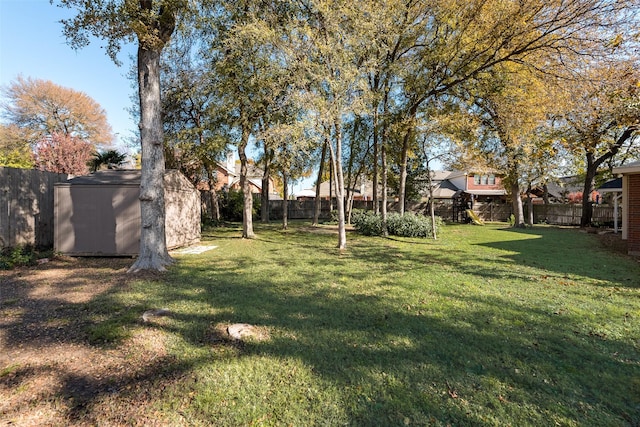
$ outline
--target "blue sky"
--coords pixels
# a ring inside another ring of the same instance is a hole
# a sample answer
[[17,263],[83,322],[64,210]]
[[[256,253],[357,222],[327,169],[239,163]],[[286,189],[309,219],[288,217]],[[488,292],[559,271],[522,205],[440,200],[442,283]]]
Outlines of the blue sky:
[[89,46],[77,51],[71,49],[62,33],[61,19],[73,16],[73,11],[52,5],[46,0],[0,0],[0,86],[5,87],[19,75],[36,79],[49,80],[58,85],[83,92],[100,104],[106,111],[108,120],[116,136],[116,147],[121,151],[127,151],[122,139],[133,137],[137,125],[126,110],[131,107],[132,82],[126,77],[132,64],[132,57],[136,51],[136,46],[132,44],[124,47],[119,56],[122,66],[116,66],[101,47],[101,40],[94,40]]
[[[60,8],[50,4],[48,0],[0,0],[0,86],[6,86],[20,75],[36,79],[49,80],[58,85],[86,93],[105,109],[108,121],[116,135],[116,148],[120,151],[134,153],[138,147],[128,148],[125,141],[136,134],[137,125],[126,110],[132,106],[131,97],[133,93],[132,84],[127,75],[134,61],[136,50],[135,44],[125,45],[117,58],[123,63],[119,68],[107,55],[101,40],[95,39],[85,48],[75,51],[68,45],[62,31],[63,27],[59,20],[74,16],[72,10]],[[313,179],[307,179],[295,185],[295,191],[313,186]]]

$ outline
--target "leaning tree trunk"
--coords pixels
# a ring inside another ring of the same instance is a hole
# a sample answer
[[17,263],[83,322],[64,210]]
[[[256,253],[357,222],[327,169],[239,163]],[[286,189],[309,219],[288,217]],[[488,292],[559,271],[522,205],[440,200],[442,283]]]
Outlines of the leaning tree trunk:
[[165,230],[165,214],[164,183],[165,161],[163,147],[163,128],[161,119],[160,76],[159,62],[161,49],[147,48],[141,42],[138,48],[138,73],[140,108],[140,133],[142,153],[141,163],[140,204],[141,221],[140,248],[139,256],[135,263],[130,267],[129,272],[135,272],[143,270],[151,270],[164,271],[173,261],[167,250]]
[[316,182],[315,198],[314,205],[314,209],[313,226],[318,226],[321,209],[322,201],[320,197],[320,188],[322,180],[322,176],[324,171],[324,165],[326,157],[327,147],[328,142],[325,138],[321,154],[321,158]]
[[253,195],[250,189],[250,184],[247,176],[248,174],[248,161],[246,153],[246,148],[248,143],[249,133],[245,126],[243,125],[241,140],[238,146],[238,152],[241,163],[240,176],[240,185],[244,196],[243,211],[243,220],[242,237],[250,239],[255,238],[255,235],[253,229],[252,215],[253,211]]

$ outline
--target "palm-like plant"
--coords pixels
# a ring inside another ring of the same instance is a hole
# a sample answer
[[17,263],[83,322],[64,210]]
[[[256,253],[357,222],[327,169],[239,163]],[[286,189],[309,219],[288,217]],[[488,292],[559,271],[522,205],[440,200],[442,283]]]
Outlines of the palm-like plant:
[[93,156],[88,163],[91,172],[95,172],[99,170],[104,166],[105,166],[109,169],[120,166],[126,159],[126,154],[117,152],[116,150],[109,150],[105,152],[96,152]]

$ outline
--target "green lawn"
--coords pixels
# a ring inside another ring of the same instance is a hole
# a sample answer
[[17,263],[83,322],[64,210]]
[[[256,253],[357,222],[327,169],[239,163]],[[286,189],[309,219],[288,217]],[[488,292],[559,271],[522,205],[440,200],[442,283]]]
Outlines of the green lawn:
[[[438,240],[364,237],[350,234],[346,253],[336,250],[337,237],[321,227],[316,233],[306,224],[295,224],[287,232],[274,225],[256,227],[257,240],[241,240],[239,228],[210,229],[204,233],[203,242],[218,247],[200,255],[178,255],[179,263],[162,277],[136,280],[133,285],[93,301],[113,314],[91,331],[93,339],[117,340],[138,327],[157,328],[167,336],[171,358],[164,371],[175,371],[175,378],[152,404],[167,419],[190,424],[241,425],[514,425],[636,426],[640,424],[640,263],[601,248],[595,236],[574,230],[540,227],[524,230],[508,229],[503,223],[484,226],[446,225]],[[220,325],[239,322],[250,323],[268,332],[268,339],[240,345],[220,338]],[[154,308],[168,308],[172,315],[143,327],[130,316]]]

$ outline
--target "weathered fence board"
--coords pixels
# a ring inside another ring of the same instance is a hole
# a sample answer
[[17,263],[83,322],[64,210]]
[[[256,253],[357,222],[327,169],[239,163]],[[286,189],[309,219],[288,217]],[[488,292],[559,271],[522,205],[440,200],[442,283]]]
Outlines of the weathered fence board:
[[53,243],[54,210],[53,193],[53,185],[57,182],[65,181],[69,175],[33,170],[0,167],[0,248],[22,245],[33,245],[39,247],[51,247]]

